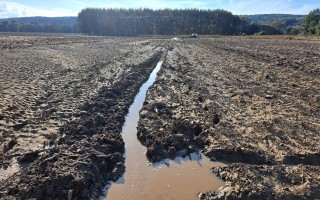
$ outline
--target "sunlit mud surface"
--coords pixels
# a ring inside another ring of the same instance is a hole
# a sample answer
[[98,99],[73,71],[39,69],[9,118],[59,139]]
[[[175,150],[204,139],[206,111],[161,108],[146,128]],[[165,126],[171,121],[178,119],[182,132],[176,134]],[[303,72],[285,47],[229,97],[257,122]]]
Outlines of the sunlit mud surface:
[[159,63],[150,76],[149,80],[141,87],[139,92],[130,108],[123,128],[122,135],[125,142],[126,154],[126,171],[123,177],[115,183],[111,184],[109,189],[106,192],[106,199],[111,200],[140,199],[196,199],[199,193],[215,189],[215,190],[224,185],[224,182],[214,176],[210,170],[214,166],[223,165],[217,162],[212,162],[206,157],[196,153],[184,158],[177,158],[173,161],[167,159],[160,163],[150,164],[145,157],[145,147],[143,147],[137,139],[136,134],[137,130],[136,129],[139,118],[139,112],[142,107],[146,94],[148,88],[152,85],[156,78],[156,74],[160,70],[162,62]]

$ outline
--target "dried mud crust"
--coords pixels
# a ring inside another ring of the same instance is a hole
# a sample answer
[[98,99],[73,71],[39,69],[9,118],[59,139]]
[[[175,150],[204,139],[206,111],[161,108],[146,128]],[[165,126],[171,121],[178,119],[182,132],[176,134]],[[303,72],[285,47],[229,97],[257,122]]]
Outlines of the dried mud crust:
[[[22,199],[34,198],[39,199],[82,199],[97,198],[107,181],[116,180],[124,171],[124,143],[120,134],[124,118],[132,101],[140,86],[148,77],[160,58],[161,54],[157,49],[157,44],[139,39],[114,38],[66,37],[60,44],[48,45],[44,43],[38,46],[20,47],[23,42],[16,43],[15,48],[0,50],[1,76],[0,126],[2,151],[1,156],[1,171],[0,193],[2,198],[9,199],[13,198]],[[12,43],[16,40],[33,40],[28,37],[22,36],[14,36],[15,40],[8,38],[8,43]],[[63,40],[54,36],[45,35],[48,40]],[[65,42],[70,40],[75,41],[71,43]],[[38,40],[38,36],[31,36]]]
[[[306,41],[295,41],[275,39],[254,39],[221,37],[190,40],[172,41],[172,47],[154,85],[150,88],[143,108],[140,112],[140,119],[137,138],[147,147],[147,157],[152,161],[159,161],[167,157],[172,158],[178,155],[184,155],[196,150],[202,150],[210,159],[227,162],[228,166],[215,168],[213,172],[227,181],[226,186],[217,192],[210,192],[202,196],[203,199],[264,198],[291,198],[302,199],[320,197],[319,191],[320,151],[320,107],[319,84],[320,67],[319,63],[320,55],[320,47],[319,42]],[[302,175],[300,181],[290,181],[290,177]],[[277,171],[287,170],[281,176],[277,176]],[[268,171],[267,176],[262,172]],[[238,175],[233,177],[233,172]],[[289,181],[283,181],[286,177]]]

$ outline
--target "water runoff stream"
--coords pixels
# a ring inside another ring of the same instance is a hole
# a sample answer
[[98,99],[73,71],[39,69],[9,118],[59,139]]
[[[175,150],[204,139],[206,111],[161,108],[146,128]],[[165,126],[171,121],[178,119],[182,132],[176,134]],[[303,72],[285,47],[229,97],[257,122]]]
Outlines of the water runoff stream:
[[211,190],[216,190],[225,184],[211,173],[210,168],[222,164],[215,162],[211,162],[209,158],[201,156],[197,153],[193,153],[188,157],[183,158],[179,157],[174,160],[167,159],[160,163],[149,163],[145,155],[146,149],[137,139],[137,129],[139,118],[139,112],[142,107],[149,87],[153,84],[156,79],[158,71],[160,70],[166,56],[165,52],[147,81],[143,84],[135,98],[133,103],[130,107],[126,120],[122,128],[122,136],[125,142],[126,156],[125,167],[126,165],[126,171],[123,176],[119,180],[108,185],[106,191],[104,199],[109,200],[178,200],[197,199],[199,193]]

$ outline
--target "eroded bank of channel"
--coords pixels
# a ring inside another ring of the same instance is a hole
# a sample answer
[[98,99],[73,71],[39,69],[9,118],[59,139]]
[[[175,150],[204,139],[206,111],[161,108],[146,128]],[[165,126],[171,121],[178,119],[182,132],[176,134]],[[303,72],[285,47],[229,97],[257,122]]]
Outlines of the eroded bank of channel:
[[146,148],[137,140],[137,129],[139,118],[139,112],[143,105],[148,89],[155,81],[162,64],[165,60],[167,52],[164,52],[163,55],[147,81],[142,85],[131,106],[122,129],[122,136],[125,142],[126,156],[125,167],[126,165],[126,173],[117,181],[107,186],[106,193],[102,199],[112,200],[143,199],[153,200],[158,199],[196,199],[199,193],[211,190],[217,190],[225,183],[212,174],[210,168],[222,164],[217,162],[211,162],[208,158],[197,153],[193,153],[188,157],[183,158],[179,157],[174,160],[167,159],[160,163],[149,163],[145,155]]

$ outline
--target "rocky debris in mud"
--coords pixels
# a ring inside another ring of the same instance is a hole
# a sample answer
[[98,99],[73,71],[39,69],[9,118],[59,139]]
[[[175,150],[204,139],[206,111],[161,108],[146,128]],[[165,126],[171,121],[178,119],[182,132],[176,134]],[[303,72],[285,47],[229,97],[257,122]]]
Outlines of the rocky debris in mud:
[[[1,173],[7,173],[4,179],[0,178],[0,196],[8,198],[29,199],[82,199],[97,198],[105,184],[109,181],[114,181],[124,173],[124,144],[120,133],[124,118],[135,95],[140,86],[148,77],[160,58],[160,52],[155,51],[157,45],[153,43],[142,47],[134,43],[134,39],[126,39],[79,37],[54,38],[58,36],[46,35],[43,39],[38,36],[29,37],[20,35],[0,39],[13,44],[14,48],[0,50],[1,90],[0,117],[0,127],[2,146],[1,165],[17,167],[10,174],[8,170],[1,170]],[[26,47],[20,44],[25,40],[33,40],[35,45]],[[61,42],[51,43],[56,40]]]
[[[299,173],[310,174],[310,180],[318,180],[315,172],[319,165],[320,139],[320,130],[319,73],[319,43],[315,41],[296,41],[276,39],[251,39],[239,37],[222,37],[212,38],[208,37],[197,40],[186,39],[179,41],[171,41],[171,49],[154,85],[150,88],[143,108],[140,112],[140,118],[137,137],[147,148],[147,157],[152,161],[159,161],[165,158],[173,158],[178,155],[185,155],[200,148],[211,160],[225,161],[230,164],[225,168],[235,165],[247,167],[239,167],[239,172],[244,174],[255,166],[262,167],[267,166],[270,171],[278,169],[284,164],[286,169],[293,165],[299,165]],[[248,191],[259,191],[251,197],[262,198],[266,194],[289,199],[290,197],[309,198],[308,194],[319,195],[318,191],[313,188],[320,188],[316,181],[312,181],[306,185],[302,184],[298,187],[306,193],[302,193],[292,189],[292,194],[276,189],[289,187],[288,182],[275,183],[269,182],[275,174],[271,174],[269,179],[252,179],[252,183],[247,188],[244,182],[231,180],[227,183],[232,191],[242,187]],[[219,197],[208,193],[200,196],[207,196],[211,198],[234,198],[219,192]],[[248,194],[243,190],[236,197],[246,198]],[[263,172],[257,169],[254,176],[260,176]],[[259,184],[265,185],[261,189]]]

